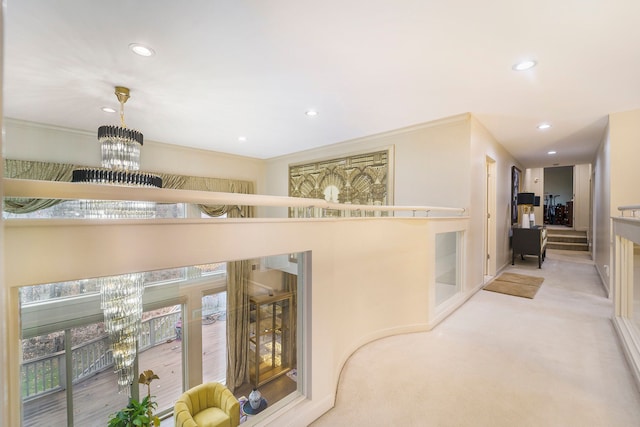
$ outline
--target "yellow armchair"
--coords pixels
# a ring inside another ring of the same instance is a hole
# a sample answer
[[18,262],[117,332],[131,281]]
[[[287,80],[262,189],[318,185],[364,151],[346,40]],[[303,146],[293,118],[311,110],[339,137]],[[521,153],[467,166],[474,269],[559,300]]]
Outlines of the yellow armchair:
[[174,418],[176,427],[235,427],[239,425],[240,413],[240,405],[237,399],[233,395],[230,390],[220,383],[211,382],[202,384],[190,389],[181,395],[174,405]]

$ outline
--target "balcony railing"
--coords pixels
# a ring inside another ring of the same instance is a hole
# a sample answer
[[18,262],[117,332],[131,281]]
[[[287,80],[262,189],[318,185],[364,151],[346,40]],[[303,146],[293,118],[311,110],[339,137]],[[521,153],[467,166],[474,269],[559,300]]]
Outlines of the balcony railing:
[[94,184],[82,184],[53,181],[42,181],[11,179],[4,179],[4,197],[10,197],[56,199],[72,200],[76,199],[149,201],[163,203],[191,203],[196,204],[252,206],[269,207],[283,207],[294,208],[298,212],[305,212],[297,216],[316,217],[324,215],[319,213],[334,210],[353,212],[409,212],[414,216],[420,213],[427,216],[434,212],[452,215],[465,215],[465,208],[418,206],[369,205],[346,204],[329,202],[323,199],[301,198],[293,197],[186,190],[168,189],[155,189]]
[[636,213],[640,213],[640,205],[630,205],[626,206],[622,206],[617,209],[621,212],[621,216],[623,217],[627,216],[624,214],[629,214],[629,216],[633,217],[637,217]]

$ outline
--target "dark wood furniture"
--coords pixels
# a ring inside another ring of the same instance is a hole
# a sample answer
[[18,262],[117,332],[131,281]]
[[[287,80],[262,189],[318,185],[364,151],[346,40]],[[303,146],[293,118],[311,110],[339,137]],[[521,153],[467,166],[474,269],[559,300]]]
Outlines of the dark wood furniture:
[[512,227],[512,264],[514,266],[516,254],[520,254],[523,260],[525,255],[533,255],[538,257],[539,269],[546,256],[546,246],[547,240],[546,231],[546,227],[539,226],[535,226],[531,228]]
[[573,227],[573,201],[568,201],[566,207],[566,213],[565,211],[566,216],[565,225],[569,227]]

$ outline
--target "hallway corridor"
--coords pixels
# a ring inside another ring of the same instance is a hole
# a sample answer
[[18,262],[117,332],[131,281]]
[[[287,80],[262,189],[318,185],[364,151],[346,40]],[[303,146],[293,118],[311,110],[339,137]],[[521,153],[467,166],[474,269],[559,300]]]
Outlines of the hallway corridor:
[[518,262],[504,271],[545,277],[545,281],[533,300],[480,290],[462,307],[430,332],[389,337],[364,346],[351,357],[343,369],[338,387],[335,407],[313,423],[313,427],[360,426],[431,426],[552,427],[556,426],[621,427],[640,426],[640,392],[633,381],[612,325],[612,302],[607,299],[596,270],[586,253],[550,250],[540,270],[535,262]]

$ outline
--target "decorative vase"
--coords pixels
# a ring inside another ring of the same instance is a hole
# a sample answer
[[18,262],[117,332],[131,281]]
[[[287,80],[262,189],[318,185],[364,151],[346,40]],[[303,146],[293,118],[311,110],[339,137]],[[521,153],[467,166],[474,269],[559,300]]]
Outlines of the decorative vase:
[[260,392],[255,388],[254,388],[248,397],[249,402],[252,409],[256,410],[260,407],[262,396]]

